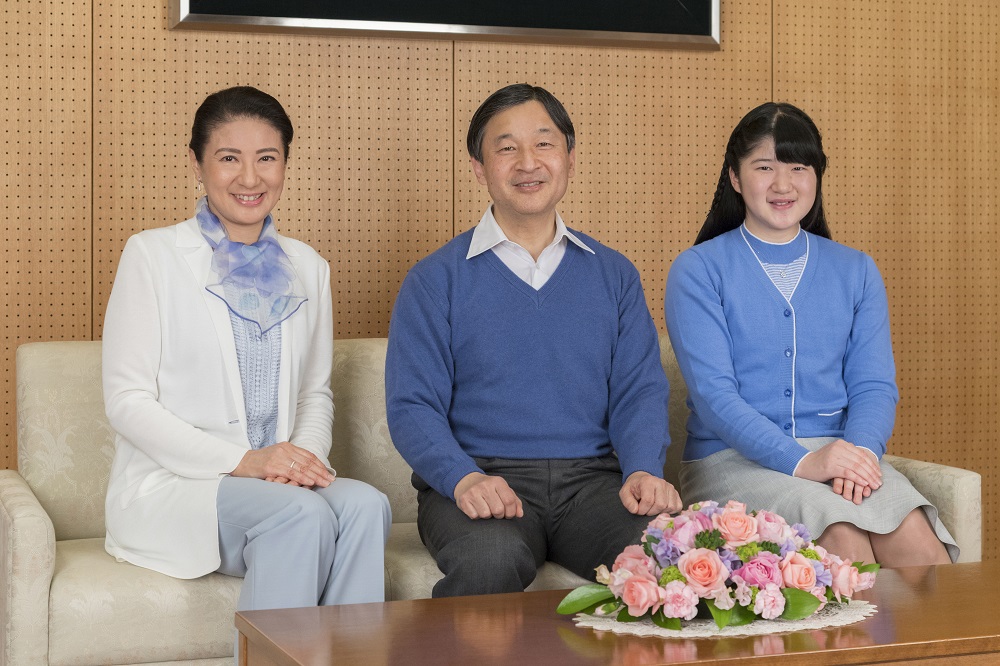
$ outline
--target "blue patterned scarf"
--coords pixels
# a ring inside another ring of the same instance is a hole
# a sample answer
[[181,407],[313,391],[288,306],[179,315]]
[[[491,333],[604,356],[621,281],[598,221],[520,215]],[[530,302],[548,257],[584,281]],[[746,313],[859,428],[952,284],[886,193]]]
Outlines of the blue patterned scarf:
[[196,215],[201,232],[213,251],[212,270],[219,282],[205,287],[209,292],[223,300],[235,315],[257,324],[262,335],[295,313],[307,299],[292,292],[296,274],[290,260],[278,243],[274,222],[269,214],[265,220],[259,239],[251,245],[231,241],[217,216],[209,210],[206,196],[197,202]]

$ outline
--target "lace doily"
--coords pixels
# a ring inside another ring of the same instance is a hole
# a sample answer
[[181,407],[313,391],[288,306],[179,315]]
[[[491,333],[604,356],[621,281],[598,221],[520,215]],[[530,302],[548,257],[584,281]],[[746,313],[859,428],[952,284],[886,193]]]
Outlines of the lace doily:
[[857,622],[876,613],[878,607],[868,602],[856,600],[846,604],[829,604],[822,610],[807,618],[795,621],[783,620],[760,620],[741,626],[728,626],[720,630],[711,618],[686,621],[680,631],[665,629],[655,625],[649,618],[629,623],[619,622],[610,616],[578,614],[574,619],[577,625],[603,631],[640,636],[652,636],[672,638],[694,638],[751,636],[843,626]]

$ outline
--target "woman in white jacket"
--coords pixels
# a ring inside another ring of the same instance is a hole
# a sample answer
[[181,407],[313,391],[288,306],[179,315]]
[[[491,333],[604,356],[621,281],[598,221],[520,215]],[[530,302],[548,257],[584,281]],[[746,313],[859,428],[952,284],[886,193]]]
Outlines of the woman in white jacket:
[[334,406],[330,387],[333,339],[329,265],[310,246],[277,234],[270,212],[280,198],[293,128],[287,115],[275,98],[251,87],[236,87],[210,94],[196,112],[190,145],[191,168],[207,194],[197,204],[195,217],[174,226],[143,231],[127,241],[106,312],[103,339],[103,382],[107,416],[118,437],[106,501],[107,551],[117,558],[179,578],[195,578],[214,571],[245,578],[238,606],[240,610],[367,602],[383,600],[383,553],[391,518],[386,496],[365,483],[336,477],[327,466]]

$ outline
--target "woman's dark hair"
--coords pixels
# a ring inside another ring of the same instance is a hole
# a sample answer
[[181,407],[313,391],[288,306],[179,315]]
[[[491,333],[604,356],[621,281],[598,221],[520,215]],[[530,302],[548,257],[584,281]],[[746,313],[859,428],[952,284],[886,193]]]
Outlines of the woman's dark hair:
[[729,174],[730,168],[738,175],[741,162],[764,140],[773,138],[775,145],[775,156],[778,162],[807,165],[814,169],[817,181],[815,202],[800,224],[806,231],[830,239],[830,233],[822,206],[822,177],[827,164],[827,158],[823,151],[820,133],[811,119],[802,111],[791,104],[768,102],[750,111],[735,128],[729,140],[718,184],[709,213],[695,241],[695,246],[740,226],[744,221],[746,214],[743,198],[733,187]]
[[256,119],[267,123],[281,134],[285,159],[289,157],[289,149],[293,136],[293,127],[290,119],[280,103],[271,95],[249,86],[236,86],[210,94],[201,104],[195,114],[189,146],[200,164],[202,160],[205,148],[213,131],[224,124],[237,119]]
[[575,147],[575,131],[571,120],[566,110],[559,100],[543,88],[524,83],[509,85],[495,92],[484,101],[473,115],[467,135],[467,146],[470,156],[479,163],[483,163],[482,143],[488,122],[497,114],[509,108],[531,101],[538,101],[543,105],[550,118],[566,139],[568,152]]

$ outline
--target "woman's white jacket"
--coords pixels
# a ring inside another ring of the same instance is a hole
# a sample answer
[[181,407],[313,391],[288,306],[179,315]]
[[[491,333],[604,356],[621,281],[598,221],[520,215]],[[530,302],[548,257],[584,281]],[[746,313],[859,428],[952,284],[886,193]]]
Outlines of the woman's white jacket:
[[[210,269],[213,251],[201,235],[195,218],[174,226],[144,231],[130,238],[123,252],[107,309],[103,333],[103,386],[107,417],[117,436],[106,501],[106,550],[117,558],[179,578],[194,578],[216,570],[220,564],[216,497],[220,479],[235,468],[249,448],[244,398],[227,304],[205,288],[216,281]],[[331,444],[333,406],[330,386],[333,341],[329,264],[305,243],[279,236],[279,242],[296,271],[295,291],[308,299],[282,326],[277,438],[307,449],[326,461]]]

